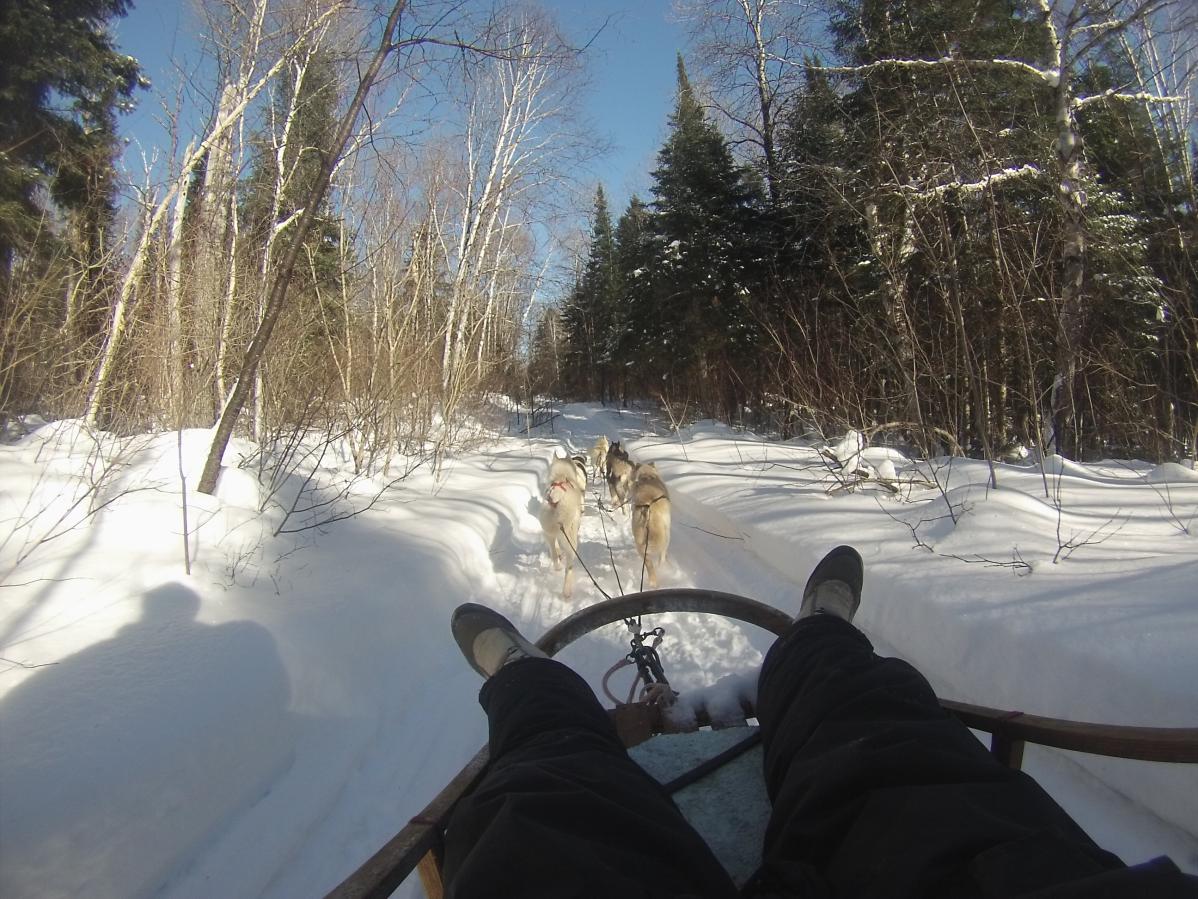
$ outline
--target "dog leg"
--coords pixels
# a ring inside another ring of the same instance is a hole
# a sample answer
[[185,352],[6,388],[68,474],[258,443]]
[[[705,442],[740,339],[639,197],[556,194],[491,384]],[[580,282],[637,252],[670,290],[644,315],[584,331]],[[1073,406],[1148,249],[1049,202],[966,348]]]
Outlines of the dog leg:
[[574,583],[574,566],[578,541],[579,519],[575,519],[568,532],[563,528],[561,539],[567,545],[563,548],[566,555],[566,567],[563,586],[563,595],[566,599],[571,597]]

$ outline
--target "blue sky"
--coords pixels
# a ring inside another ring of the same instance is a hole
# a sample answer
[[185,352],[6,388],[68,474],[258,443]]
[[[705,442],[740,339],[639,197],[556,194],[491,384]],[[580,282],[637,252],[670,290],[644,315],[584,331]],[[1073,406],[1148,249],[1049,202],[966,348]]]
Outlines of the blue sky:
[[[633,191],[646,198],[656,154],[666,135],[666,121],[673,104],[676,74],[675,55],[685,47],[685,34],[673,17],[669,0],[646,0],[642,2],[601,2],[594,0],[549,0],[544,4],[556,12],[566,33],[580,44],[599,32],[588,49],[591,86],[583,113],[612,144],[611,152],[592,164],[591,180],[603,182],[614,215],[619,215]],[[160,88],[169,93],[174,82],[172,59],[194,58],[195,42],[187,0],[138,0],[128,16],[114,25],[122,51],[140,60],[147,75]],[[124,132],[148,146],[166,140],[155,121],[163,116],[153,96],[143,94],[137,111],[124,118]]]
[[685,49],[685,34],[672,15],[669,0],[648,0],[644,3],[592,2],[585,0],[566,0],[548,5],[560,11],[562,22],[573,33],[590,34],[610,15],[609,23],[590,46],[592,83],[589,112],[598,130],[614,143],[611,154],[595,163],[597,180],[602,180],[614,215],[619,215],[633,191],[647,198],[651,170],[655,167],[655,157],[666,136],[667,118],[672,109],[676,84],[676,53]]

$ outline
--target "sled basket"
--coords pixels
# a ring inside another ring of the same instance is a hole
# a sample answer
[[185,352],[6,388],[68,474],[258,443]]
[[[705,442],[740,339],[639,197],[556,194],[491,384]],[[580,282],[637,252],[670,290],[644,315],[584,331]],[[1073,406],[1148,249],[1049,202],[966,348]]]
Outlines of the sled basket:
[[[1120,726],[1049,718],[941,699],[941,705],[970,728],[991,734],[990,751],[1005,766],[1020,769],[1026,743],[1098,755],[1155,762],[1198,763],[1198,729]],[[328,895],[327,899],[380,899],[391,895],[416,869],[429,899],[440,899],[443,837],[454,804],[478,782],[487,764],[488,752],[484,746],[433,800],[398,833]],[[787,613],[746,597],[702,589],[667,588],[630,594],[591,605],[558,623],[536,642],[550,657],[585,634],[612,623],[645,615],[667,612],[719,614],[781,635],[794,621]],[[630,750],[658,735],[701,730],[737,730],[747,735],[667,786],[667,790],[700,780],[716,770],[742,760],[757,731],[752,704],[742,703],[741,715],[731,720],[725,708],[715,717],[700,705],[695,710],[694,721],[682,727],[655,706],[635,702],[609,710],[621,739]]]

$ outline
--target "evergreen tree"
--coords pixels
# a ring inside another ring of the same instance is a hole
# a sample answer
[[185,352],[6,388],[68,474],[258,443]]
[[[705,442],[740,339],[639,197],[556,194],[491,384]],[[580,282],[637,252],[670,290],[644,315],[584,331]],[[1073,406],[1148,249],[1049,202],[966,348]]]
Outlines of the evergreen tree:
[[701,387],[717,391],[704,399],[735,407],[736,365],[747,361],[758,337],[747,303],[754,257],[754,239],[762,200],[745,170],[736,165],[725,139],[705,114],[689,82],[683,61],[679,56],[676,104],[669,121],[670,134],[658,155],[653,188],[654,228],[657,254],[653,273],[653,317],[641,346],[642,360],[649,373],[665,379],[668,390],[690,392],[687,380],[696,376]]
[[593,317],[593,311],[583,290],[581,276],[576,279],[570,291],[562,303],[560,313],[561,321],[566,337],[566,370],[563,385],[570,391],[582,396],[592,396],[594,385],[591,378],[596,346],[596,323]]
[[[1011,66],[934,64],[945,59],[1007,60],[1045,67],[1049,61],[1042,20],[1025,0],[983,0],[968,4],[947,0],[841,0],[830,22],[839,57],[857,70],[830,75],[816,63],[807,68],[806,86],[791,109],[783,141],[786,233],[792,241],[780,267],[788,283],[780,312],[790,362],[807,357],[804,404],[818,403],[826,390],[866,415],[944,426],[984,443],[1013,429],[1013,410],[1026,420],[1051,370],[1023,370],[1017,389],[983,394],[994,380],[1016,379],[1014,345],[995,324],[1028,325],[1039,340],[1053,327],[1047,304],[1018,308],[1019,294],[1006,290],[1007,258],[1043,259],[1046,254],[1041,228],[1057,214],[1049,179],[1027,174],[985,190],[975,186],[1011,169],[1051,172],[1054,130],[1050,89]],[[1050,284],[1023,285],[1034,296],[1053,295]],[[1032,266],[1034,277],[1052,276],[1043,260]],[[932,61],[932,65],[903,65],[908,60]],[[846,378],[852,389],[831,381]]]
[[138,61],[118,52],[105,25],[128,12],[130,0],[58,0],[54,4],[32,0],[9,0],[0,6],[0,168],[0,294],[5,293],[15,252],[28,247],[38,231],[45,213],[47,196],[68,213],[87,209],[91,219],[80,224],[85,240],[94,244],[111,216],[113,199],[112,164],[116,152],[115,113],[129,109],[133,92],[142,82]]
[[[850,383],[830,381],[841,372],[861,370],[861,316],[855,299],[879,289],[876,266],[849,263],[869,259],[869,248],[861,213],[852,202],[863,168],[862,137],[850,118],[845,99],[820,70],[820,60],[810,59],[806,70],[804,87],[792,101],[779,132],[780,195],[776,213],[780,243],[772,276],[774,299],[764,316],[782,352],[775,390],[790,401],[801,397],[806,405],[828,408],[851,392]],[[806,359],[811,362],[797,371],[787,360]]]
[[617,268],[615,305],[613,316],[613,366],[622,399],[626,402],[631,388],[644,389],[644,383],[635,380],[641,372],[638,364],[647,350],[653,315],[653,269],[656,245],[653,230],[652,214],[646,205],[634,194],[616,226],[615,245]]
[[598,185],[596,192],[591,244],[588,261],[583,274],[582,289],[595,324],[593,356],[594,375],[598,378],[598,394],[601,401],[608,401],[611,387],[612,364],[616,330],[615,322],[617,277],[616,250],[611,220],[602,186]]
[[[1179,273],[1173,257],[1175,225],[1187,218],[1184,198],[1169,181],[1168,155],[1185,152],[1157,133],[1149,111],[1139,103],[1100,103],[1087,108],[1078,118],[1085,139],[1087,162],[1095,181],[1089,192],[1090,224],[1086,289],[1092,313],[1088,330],[1098,364],[1089,366],[1087,381],[1102,388],[1089,391],[1092,417],[1105,422],[1105,440],[1088,448],[1095,454],[1119,453],[1160,459],[1171,458],[1176,449],[1157,436],[1171,431],[1170,420],[1178,389],[1188,380],[1176,378],[1169,331],[1175,319],[1168,312],[1166,280]],[[1111,63],[1092,66],[1081,79],[1088,95],[1127,84],[1134,76],[1116,56]],[[1105,359],[1120,358],[1123,375],[1114,377]]]
[[[131,109],[133,92],[145,83],[136,60],[118,52],[105,26],[128,11],[129,0],[8,0],[0,5],[0,373],[0,425],[13,412],[37,407],[43,396],[59,388],[72,389],[85,372],[93,340],[101,333],[112,279],[112,223],[115,216],[115,159],[120,149],[115,127],[118,113]],[[19,289],[13,279],[18,258],[23,262]]]
[[613,356],[616,346],[617,262],[615,240],[605,195],[601,185],[596,190],[591,239],[585,265],[564,310],[564,319],[569,340],[571,365],[580,390],[606,401],[612,390]]

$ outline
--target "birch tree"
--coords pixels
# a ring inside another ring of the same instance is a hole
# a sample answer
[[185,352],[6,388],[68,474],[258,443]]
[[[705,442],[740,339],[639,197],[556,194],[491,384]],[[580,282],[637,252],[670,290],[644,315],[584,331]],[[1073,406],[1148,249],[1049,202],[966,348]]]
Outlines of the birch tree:
[[406,0],[397,0],[384,25],[380,42],[362,75],[355,94],[339,124],[333,144],[323,160],[317,180],[292,234],[290,244],[268,296],[259,326],[245,353],[239,374],[224,404],[198,486],[200,492],[212,494],[215,490],[224,452],[246,399],[276,322],[286,303],[289,280],[299,258],[305,237],[316,219],[318,207],[324,199],[334,170],[354,131],[364,103],[386,60],[398,47],[395,37],[400,17],[406,6]]
[[746,141],[760,151],[765,183],[772,205],[778,204],[781,177],[776,134],[782,105],[798,90],[802,71],[793,64],[801,61],[800,50],[810,52],[819,31],[819,8],[810,0],[789,3],[782,0],[676,0],[675,8],[688,24],[694,48],[692,58],[709,83],[710,100],[735,128],[734,145]]
[[[212,420],[219,402],[223,373],[222,339],[229,336],[222,323],[229,320],[228,301],[233,298],[230,287],[236,279],[235,242],[238,230],[236,216],[237,197],[234,188],[240,163],[242,122],[238,121],[236,128],[227,128],[211,143],[203,160],[202,178],[194,194],[192,245],[194,249],[188,284],[191,339],[194,354],[186,370],[203,374],[203,383],[191,378],[189,389],[206,400],[197,404],[198,419],[206,424]],[[247,12],[244,23],[235,20],[240,10],[230,10],[229,19],[214,23],[213,32],[220,35],[223,26],[240,39],[218,48],[218,65],[223,74],[216,111],[216,120],[229,119],[233,109],[241,107],[263,50],[267,0],[259,0]]]
[[550,180],[554,167],[553,156],[569,150],[564,127],[575,56],[544,18],[525,15],[512,22],[512,49],[501,57],[484,59],[468,75],[467,111],[463,125],[461,172],[452,244],[447,242],[445,263],[451,279],[441,366],[443,390],[463,374],[462,365],[469,355],[468,343],[476,328],[484,329],[495,309],[487,300],[489,272],[509,248],[511,237],[527,219],[513,217],[513,209],[524,208],[534,192]]
[[[85,418],[93,426],[98,425],[107,389],[115,371],[115,363],[124,340],[155,236],[177,198],[184,195],[198,164],[239,126],[250,104],[285,67],[313,31],[321,27],[342,9],[343,3],[335,2],[315,16],[294,43],[289,46],[266,68],[260,60],[250,69],[247,83],[235,91],[239,99],[215,117],[204,137],[189,145],[194,148],[181,160],[177,173],[152,209],[149,219],[130,255],[130,259],[110,314],[86,405]],[[264,7],[270,0],[255,0]]]

